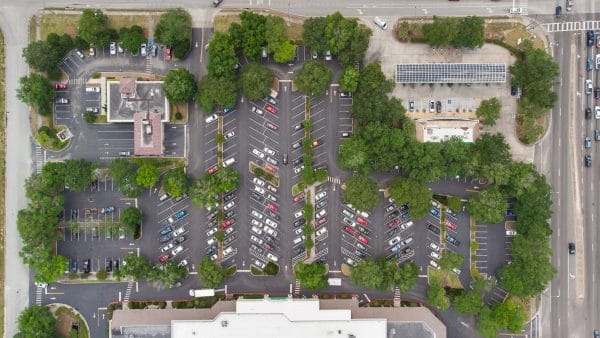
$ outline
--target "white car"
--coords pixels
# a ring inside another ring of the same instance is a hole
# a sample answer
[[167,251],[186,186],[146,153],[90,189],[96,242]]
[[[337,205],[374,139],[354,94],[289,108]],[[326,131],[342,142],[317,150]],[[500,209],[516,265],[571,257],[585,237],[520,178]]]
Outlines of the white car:
[[233,252],[233,248],[230,246],[226,248],[223,251],[223,256],[226,256],[232,253]]
[[259,228],[255,226],[253,226],[252,225],[251,230],[258,235],[262,235],[263,232],[262,229]]
[[262,150],[266,153],[272,156],[276,156],[276,152],[273,150],[267,147],[266,147]]
[[278,201],[277,197],[271,194],[268,194],[267,197],[267,199],[273,202],[277,202]]
[[259,245],[262,245],[264,242],[264,240],[255,236],[256,235],[251,235],[250,240],[255,243]]
[[185,232],[185,228],[183,227],[181,227],[173,231],[173,237],[176,237],[184,233]]
[[234,162],[235,164],[235,158],[231,157],[231,158],[224,160],[222,164],[224,166],[222,167],[227,167],[233,164]]
[[173,257],[177,255],[179,253],[183,251],[183,246],[181,245],[179,246],[174,249],[173,249],[171,253]]
[[413,221],[409,221],[400,225],[401,230],[405,230],[412,226],[414,224]]
[[117,50],[116,46],[116,42],[110,42],[110,55],[116,55],[116,50]]
[[262,228],[263,227],[263,223],[257,220],[253,219],[251,221],[251,225]]
[[332,55],[330,51],[328,49],[325,54],[325,60],[327,61],[331,61],[332,59]]
[[302,166],[294,167],[294,169],[293,169],[295,174],[297,174],[301,172],[304,168],[304,165],[300,165]]
[[175,246],[171,243],[168,244],[161,248],[161,252],[163,253],[168,251],[172,249]]
[[600,106],[595,106],[595,117],[596,119],[600,119]]
[[304,214],[304,210],[299,210],[295,212],[294,215],[294,216],[296,219],[302,217]]
[[214,254],[210,256],[210,260],[213,261],[215,261],[218,257],[218,255],[216,254]]
[[217,227],[214,227],[210,229],[206,232],[207,237],[213,236],[218,230]]
[[452,268],[452,271],[458,275],[462,274],[461,273],[461,270],[456,268]]
[[295,234],[296,235],[300,235],[304,232],[303,231],[302,227],[297,228],[294,232]]
[[264,153],[255,148],[253,148],[251,152],[254,155],[260,159],[264,159],[265,155]]
[[396,236],[394,237],[388,241],[388,245],[392,246],[400,242],[401,239],[400,236]]
[[182,260],[179,264],[179,266],[186,267],[188,265],[188,261],[186,259]]
[[433,200],[430,200],[431,205],[436,208],[439,209],[440,207],[440,203],[438,201],[431,199]]
[[217,114],[213,114],[208,116],[205,118],[205,123],[208,124],[209,124],[217,120],[218,118]]
[[266,224],[276,229],[277,229],[278,225],[278,223],[277,223],[272,220],[268,218],[266,218],[265,221]]
[[229,210],[235,206],[235,202],[233,201],[231,201],[225,205],[223,209],[225,210],[223,211],[227,211]]
[[351,266],[356,266],[357,264],[357,262],[356,262],[352,259],[348,257],[346,260],[346,263]]
[[267,253],[266,257],[273,262],[277,262],[278,261],[278,257],[271,253]]
[[327,192],[326,191],[322,191],[322,192],[316,194],[315,196],[315,200],[318,201],[327,196]]
[[141,56],[146,56],[147,54],[147,46],[144,42],[141,46]]
[[588,79],[585,82],[585,91],[587,95],[591,95],[593,90],[593,87],[592,80]]
[[266,182],[261,179],[256,177],[254,178],[253,179],[253,183],[257,185],[257,186],[264,187]]
[[262,195],[265,193],[265,190],[262,188],[256,185],[254,187],[254,191]]
[[251,109],[251,111],[261,116],[265,115],[264,114],[264,111],[261,109],[254,106]]
[[516,230],[508,229],[506,231],[506,236],[508,237],[512,237],[517,235],[517,231]]
[[212,246],[217,243],[217,241],[215,237],[212,237],[207,240],[207,244],[208,246]]
[[431,252],[430,253],[430,257],[432,257],[434,259],[440,259],[440,257],[441,257],[439,253],[433,251]]
[[277,193],[278,191],[278,189],[271,185],[268,185],[267,187],[269,191],[274,192],[272,193]]
[[255,259],[253,263],[255,264],[253,265],[255,265],[261,269],[264,269],[266,265],[266,263],[258,259]]
[[319,219],[323,217],[327,214],[327,210],[325,209],[321,209],[315,216],[316,219]]
[[224,135],[224,139],[225,141],[229,139],[234,137],[235,136],[235,132],[233,131],[231,131],[229,132]]
[[251,214],[253,214],[251,215],[259,220],[262,220],[264,216],[260,213],[255,210],[252,210]]
[[440,268],[439,264],[434,260],[430,260],[429,264],[434,268],[439,270]]
[[367,219],[368,219],[370,215],[369,214],[369,213],[363,211],[359,211],[359,215],[364,218]]
[[430,248],[434,250],[439,252],[440,248],[440,246],[435,243],[431,242],[429,245],[429,249]]
[[315,236],[318,237],[319,237],[327,233],[327,231],[326,227],[323,227],[319,229],[315,232]]
[[263,228],[263,229],[265,232],[273,237],[277,237],[278,235],[277,231],[276,231],[272,228],[266,225]]
[[298,237],[293,240],[293,244],[295,245],[300,243],[304,241],[307,238],[305,237],[307,236],[303,235],[299,237]]

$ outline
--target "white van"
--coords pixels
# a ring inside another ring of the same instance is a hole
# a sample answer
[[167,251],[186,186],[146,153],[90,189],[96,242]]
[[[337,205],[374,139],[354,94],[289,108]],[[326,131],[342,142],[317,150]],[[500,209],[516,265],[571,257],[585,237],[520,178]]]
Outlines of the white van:
[[223,162],[223,167],[227,167],[233,164],[234,162],[235,164],[235,158],[231,157],[232,158],[227,159],[224,161]]
[[162,195],[161,195],[159,199],[160,202],[162,202],[168,199],[169,197],[170,196],[166,193]]
[[385,30],[387,30],[388,27],[386,21],[382,19],[379,17],[375,17],[373,21],[374,23],[382,29]]

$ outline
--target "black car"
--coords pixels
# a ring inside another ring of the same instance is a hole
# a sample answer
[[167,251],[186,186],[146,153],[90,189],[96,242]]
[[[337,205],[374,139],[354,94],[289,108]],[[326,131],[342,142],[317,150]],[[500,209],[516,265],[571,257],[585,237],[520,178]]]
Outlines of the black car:
[[327,200],[323,200],[316,203],[316,209],[320,209],[326,206],[327,206]]
[[595,87],[594,94],[594,98],[596,99],[600,99],[600,87]]
[[294,166],[299,166],[297,165],[303,164],[303,157],[300,157],[296,159],[292,162]]
[[186,237],[182,235],[183,236],[179,236],[174,242],[173,241],[174,245],[178,245],[182,243],[187,239]]
[[574,253],[575,255],[575,245],[574,243],[570,243],[568,244],[569,254],[573,255]]
[[294,249],[294,256],[295,256],[299,255],[305,251],[305,247],[303,246],[299,246]]
[[264,199],[264,197],[258,193],[254,191],[251,192],[251,197],[255,200],[260,203],[262,203]]
[[400,214],[399,210],[396,210],[394,211],[388,215],[387,214],[387,219],[391,219],[399,216]]
[[306,222],[304,218],[300,218],[295,221],[294,220],[293,227],[299,227],[305,224],[305,222]]
[[166,234],[168,235],[161,236],[159,239],[159,243],[163,244],[164,243],[169,242],[173,238],[171,234]]
[[460,241],[455,238],[449,234],[446,234],[446,241],[456,246],[458,246],[460,245]]
[[91,260],[89,259],[85,259],[87,260],[84,260],[83,268],[83,272],[86,273],[90,273],[91,269]]
[[436,101],[436,111],[437,113],[441,113],[442,108],[442,104],[441,101]]
[[288,153],[284,153],[283,156],[283,157],[282,161],[284,165],[287,165],[288,163]]
[[587,42],[587,46],[590,47],[592,47],[594,43],[595,38],[595,34],[593,30],[588,30],[586,33]]
[[115,259],[113,263],[113,270],[119,270],[119,260],[117,259]]
[[440,233],[440,228],[435,226],[436,225],[430,224],[428,225],[428,229],[434,233],[439,235]]
[[357,227],[359,231],[365,235],[369,236],[372,232],[368,229],[362,226],[358,225]]
[[231,210],[227,211],[224,215],[224,218],[230,218],[235,215],[235,211]]
[[216,252],[217,248],[215,246],[211,246],[206,248],[204,254],[207,256],[211,255]]
[[587,119],[591,119],[592,117],[592,112],[590,107],[587,107],[585,110],[585,118]]
[[78,264],[77,259],[76,261],[75,259],[71,261],[70,266],[70,272],[75,273],[79,272],[78,271]]
[[593,60],[591,57],[587,59],[586,66],[586,70],[589,71],[593,70]]
[[227,194],[229,195],[225,195],[223,198],[224,201],[226,202],[231,200],[236,196],[233,194]]
[[410,207],[406,204],[403,204],[402,206],[401,204],[400,211],[404,212],[408,210],[409,208]]
[[516,96],[518,93],[518,87],[514,85],[512,85],[511,88],[511,96]]
[[112,260],[111,258],[107,258],[105,261],[105,268],[107,272],[112,272],[113,264]]
[[584,158],[585,162],[585,166],[587,167],[591,167],[592,165],[592,156],[590,154],[586,154]]
[[562,8],[559,4],[559,6],[557,6],[555,10],[555,14],[556,18],[560,18],[562,15]]
[[355,254],[356,256],[362,259],[365,259],[367,256],[364,252],[357,250],[356,249]]

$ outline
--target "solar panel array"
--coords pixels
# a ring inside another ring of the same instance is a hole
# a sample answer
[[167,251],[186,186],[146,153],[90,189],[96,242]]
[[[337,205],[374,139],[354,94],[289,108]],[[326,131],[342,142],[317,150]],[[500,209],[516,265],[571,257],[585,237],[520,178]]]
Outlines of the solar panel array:
[[491,64],[485,63],[481,64],[465,63],[433,63],[431,64],[396,64],[396,83],[471,83],[475,84],[480,83],[502,83],[506,82],[506,64]]

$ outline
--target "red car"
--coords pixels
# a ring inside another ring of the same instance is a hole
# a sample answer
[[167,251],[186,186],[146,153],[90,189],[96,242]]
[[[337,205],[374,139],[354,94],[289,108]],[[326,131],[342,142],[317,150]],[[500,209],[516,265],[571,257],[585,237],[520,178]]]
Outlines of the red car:
[[233,223],[234,222],[230,219],[227,219],[222,222],[221,227],[224,229],[232,225]]
[[159,257],[159,261],[160,263],[164,263],[166,261],[170,258],[170,254],[166,253],[168,254],[165,254]]
[[368,244],[369,242],[367,238],[361,235],[359,235],[358,238],[358,240],[364,244]]
[[327,222],[327,218],[323,217],[323,218],[318,219],[315,224],[316,226],[320,226],[326,223]]
[[393,220],[388,223],[387,222],[387,227],[390,228],[392,228],[400,224],[401,220],[400,218],[397,218]]
[[169,46],[167,46],[165,50],[165,60],[171,60],[171,47]]
[[271,114],[276,115],[277,113],[277,109],[274,107],[268,104],[266,104],[265,107],[265,109],[271,113]]
[[363,218],[359,216],[356,216],[356,221],[362,225],[366,226],[367,224],[368,226],[368,222]]
[[67,83],[55,83],[55,90],[66,90],[68,86]]
[[268,128],[274,131],[277,131],[278,127],[279,126],[274,125],[273,123],[267,122],[266,121],[265,126]]
[[267,208],[273,212],[277,212],[278,211],[278,207],[272,203],[268,203],[267,206]]
[[298,202],[304,199],[305,198],[305,194],[306,193],[302,192],[297,195],[293,197],[293,201],[296,202]]
[[210,174],[212,174],[216,172],[217,170],[218,172],[218,165],[216,165],[208,169],[207,173]]
[[444,223],[446,227],[450,228],[450,229],[455,231],[456,229],[456,225],[450,221],[446,219]]
[[348,226],[346,226],[344,227],[344,231],[345,231],[351,235],[354,236],[357,232],[358,231],[353,228]]
[[277,172],[277,168],[269,164],[266,164],[265,169],[271,173],[275,174]]

